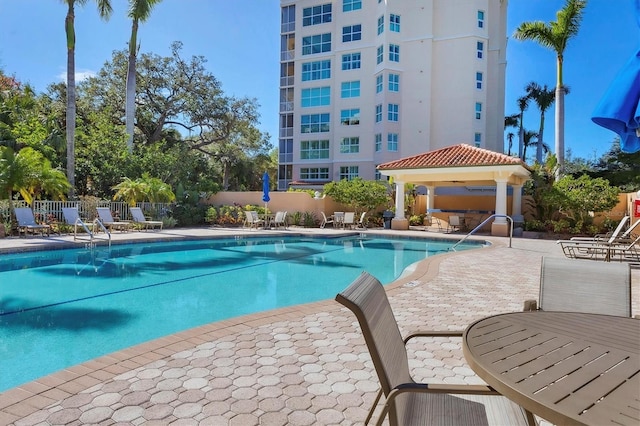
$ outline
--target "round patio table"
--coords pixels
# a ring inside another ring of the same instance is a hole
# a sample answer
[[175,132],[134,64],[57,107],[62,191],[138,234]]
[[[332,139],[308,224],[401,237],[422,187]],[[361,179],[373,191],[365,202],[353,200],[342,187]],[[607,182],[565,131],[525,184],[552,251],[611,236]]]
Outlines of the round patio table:
[[466,360],[479,377],[500,393],[533,413],[555,424],[616,425],[640,425],[640,320],[632,318],[580,313],[538,311],[501,314],[481,319],[468,326],[463,335],[463,349]]

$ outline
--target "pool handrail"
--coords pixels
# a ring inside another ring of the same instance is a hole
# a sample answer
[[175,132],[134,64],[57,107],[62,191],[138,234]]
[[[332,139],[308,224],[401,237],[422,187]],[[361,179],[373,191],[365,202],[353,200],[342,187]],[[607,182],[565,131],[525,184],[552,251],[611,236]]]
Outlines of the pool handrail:
[[79,218],[77,218],[74,225],[74,241],[84,239],[77,236],[77,228],[79,224],[83,228],[85,232],[89,237],[89,243],[92,247],[95,246],[94,238],[97,239],[104,239],[108,241],[108,246],[111,247],[111,235],[109,231],[105,227],[102,222],[97,219],[94,220],[93,225],[94,231],[96,226],[100,227],[102,231],[106,233],[106,238],[100,238],[96,237],[94,232],[87,227],[86,223]]
[[509,235],[509,248],[513,247],[512,246],[513,226],[513,220],[510,216],[502,214],[493,214],[487,218],[481,223],[478,225],[471,231],[460,240],[453,245],[453,246],[448,249],[451,251],[455,251],[455,247],[464,242],[467,238],[473,234],[479,229],[481,228],[490,220],[497,217],[502,217],[507,218],[510,224]]

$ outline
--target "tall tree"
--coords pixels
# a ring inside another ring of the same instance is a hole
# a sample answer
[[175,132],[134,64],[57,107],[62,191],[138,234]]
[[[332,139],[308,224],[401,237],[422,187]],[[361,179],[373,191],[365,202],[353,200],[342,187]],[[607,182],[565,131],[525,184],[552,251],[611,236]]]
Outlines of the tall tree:
[[128,65],[126,85],[126,102],[125,106],[126,130],[128,137],[127,146],[130,153],[133,149],[133,143],[135,120],[136,74],[136,63],[138,47],[137,39],[139,23],[144,22],[148,19],[154,6],[162,0],[129,0],[129,8],[128,15],[132,20],[132,26],[129,47]]
[[519,117],[519,127],[518,140],[519,144],[518,151],[518,155],[524,162],[525,158],[525,153],[524,149],[525,145],[524,137],[525,139],[524,118],[524,112],[527,110],[529,102],[529,96],[523,96],[517,99],[518,107],[520,112]]
[[564,101],[565,89],[563,79],[563,68],[564,52],[569,40],[577,34],[587,0],[566,0],[564,7],[557,12],[556,21],[545,23],[540,21],[524,22],[515,31],[514,38],[518,40],[532,40],[547,48],[551,49],[556,53],[557,61],[557,79],[555,93],[556,100],[555,119],[555,151],[558,163],[558,167],[555,179],[559,179],[564,163]]
[[[69,6],[65,20],[65,28],[67,47],[67,100],[66,123],[67,151],[67,178],[70,184],[69,196],[73,198],[75,185],[75,135],[76,113],[75,86],[75,44],[76,40],[74,23],[75,19],[75,7],[76,3],[82,7],[89,0],[61,0]],[[104,19],[108,19],[112,12],[110,0],[95,0],[97,5],[100,16]]]
[[543,148],[545,147],[543,135],[544,135],[545,113],[548,108],[553,104],[554,100],[555,94],[553,89],[549,89],[547,85],[541,86],[537,83],[531,82],[525,87],[528,95],[536,104],[540,112],[540,124],[537,136],[536,151],[536,160],[538,163],[542,163],[542,158]]

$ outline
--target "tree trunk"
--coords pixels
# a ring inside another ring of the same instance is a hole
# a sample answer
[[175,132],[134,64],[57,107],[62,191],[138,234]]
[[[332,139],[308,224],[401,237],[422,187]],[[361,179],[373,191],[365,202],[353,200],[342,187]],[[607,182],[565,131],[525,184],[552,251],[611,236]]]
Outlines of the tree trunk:
[[132,24],[132,31],[129,46],[128,68],[126,84],[126,96],[125,113],[126,121],[127,147],[130,153],[133,151],[133,142],[135,123],[135,112],[136,82],[136,51],[138,22],[135,18]]
[[67,39],[67,107],[66,111],[67,165],[67,178],[70,184],[70,187],[68,195],[69,199],[73,199],[75,192],[75,135],[76,113],[75,84],[75,42],[74,19],[74,0],[69,0],[68,4],[69,6],[65,22],[65,27]]
[[556,181],[559,180],[564,168],[564,97],[565,93],[564,86],[559,86],[556,88],[555,99],[556,106],[555,111],[555,149],[558,167],[555,174],[556,176]]

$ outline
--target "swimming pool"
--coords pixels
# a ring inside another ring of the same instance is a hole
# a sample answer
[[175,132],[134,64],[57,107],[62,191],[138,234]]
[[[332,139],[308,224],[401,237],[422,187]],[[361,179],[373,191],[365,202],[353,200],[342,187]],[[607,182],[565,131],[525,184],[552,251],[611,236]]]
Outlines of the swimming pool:
[[[349,237],[341,238],[243,238],[117,245],[111,248],[71,249],[2,255],[0,261],[0,392],[58,370],[139,343],[200,325],[255,312],[332,298],[365,269],[386,284],[398,277],[406,267],[428,256],[447,251],[455,241],[438,240]],[[471,242],[463,248],[479,247],[481,243]]]

